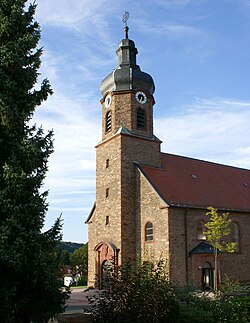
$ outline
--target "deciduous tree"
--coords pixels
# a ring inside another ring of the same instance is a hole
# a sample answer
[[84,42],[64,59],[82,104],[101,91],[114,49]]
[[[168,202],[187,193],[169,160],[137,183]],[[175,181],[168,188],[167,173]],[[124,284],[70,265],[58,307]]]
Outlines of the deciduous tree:
[[88,244],[86,243],[81,247],[75,250],[70,256],[70,263],[72,270],[74,274],[78,274],[81,276],[87,277],[88,269]]
[[229,213],[224,213],[220,215],[217,210],[217,209],[210,206],[206,215],[210,216],[209,221],[205,225],[206,229],[205,233],[207,241],[213,246],[214,250],[215,269],[214,270],[214,280],[215,290],[219,289],[218,288],[218,252],[224,252],[233,253],[236,249],[236,242],[226,242],[225,239],[229,235],[231,231],[230,227],[231,221],[229,218]]

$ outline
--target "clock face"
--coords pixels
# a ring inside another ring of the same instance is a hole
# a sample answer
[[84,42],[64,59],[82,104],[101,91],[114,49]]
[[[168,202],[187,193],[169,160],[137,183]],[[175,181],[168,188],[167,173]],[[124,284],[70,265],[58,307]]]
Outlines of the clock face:
[[144,92],[140,91],[139,90],[136,94],[136,100],[141,104],[145,104],[147,102],[147,98]]
[[110,106],[112,99],[110,94],[108,94],[105,99],[105,103],[104,103],[106,108]]

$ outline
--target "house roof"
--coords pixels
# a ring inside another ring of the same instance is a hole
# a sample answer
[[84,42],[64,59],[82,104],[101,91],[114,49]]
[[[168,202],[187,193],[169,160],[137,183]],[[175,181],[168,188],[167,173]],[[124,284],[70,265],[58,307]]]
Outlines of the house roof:
[[170,206],[205,208],[212,206],[222,210],[250,211],[250,170],[190,158],[176,155],[161,153],[162,163],[162,168],[155,168],[147,166],[139,166],[140,169],[157,192],[166,203]]
[[85,222],[85,224],[88,224],[95,210],[96,206],[96,201],[93,205],[91,210]]
[[190,256],[192,254],[214,254],[214,248],[208,243],[203,241],[201,242],[189,252]]

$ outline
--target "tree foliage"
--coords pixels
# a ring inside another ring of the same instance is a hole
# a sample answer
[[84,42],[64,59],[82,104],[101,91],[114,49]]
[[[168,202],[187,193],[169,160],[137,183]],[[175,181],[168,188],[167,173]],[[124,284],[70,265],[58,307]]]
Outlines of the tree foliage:
[[210,217],[209,221],[205,224],[206,230],[204,233],[208,242],[212,245],[215,251],[214,254],[215,258],[215,268],[214,273],[215,290],[219,289],[218,288],[218,252],[224,252],[233,253],[236,249],[236,242],[226,241],[225,238],[229,236],[231,232],[230,226],[232,221],[229,218],[229,213],[224,213],[220,215],[216,208],[210,206],[208,209],[209,210],[206,214]]
[[38,72],[41,62],[42,49],[36,49],[40,36],[40,27],[34,19],[36,4],[26,5],[26,1],[16,0],[0,0],[0,7],[0,280],[0,322],[44,322],[60,310],[66,296],[61,290],[59,277],[60,271],[59,262],[55,248],[61,238],[61,224],[59,218],[48,232],[41,233],[48,205],[46,199],[48,192],[41,192],[42,187],[48,166],[48,159],[53,150],[53,131],[44,134],[43,129],[30,124],[34,111],[52,92],[49,81],[44,79],[39,88],[35,88],[39,74]]
[[231,232],[230,226],[232,221],[229,218],[229,213],[224,213],[220,215],[217,210],[217,209],[212,207],[208,207],[209,212],[205,213],[209,216],[210,216],[210,220],[205,224],[206,229],[205,234],[208,242],[215,248],[220,251],[225,251],[230,253],[234,252],[236,247],[236,243],[228,241],[230,242],[225,241],[225,237],[229,236]]
[[94,308],[95,322],[115,322],[124,323],[131,322],[162,323],[179,322],[180,304],[175,294],[172,286],[167,275],[163,261],[159,261],[155,268],[151,268],[142,264],[135,267],[129,262],[125,263],[118,271],[107,275],[106,290],[102,291],[98,299],[96,307]]
[[61,258],[62,266],[70,266],[71,264],[70,258],[74,251],[75,251],[83,246],[83,244],[71,242],[68,242],[60,241],[57,248],[58,252],[59,253]]
[[74,274],[78,274],[81,276],[87,277],[88,269],[88,244],[86,243],[81,247],[77,249],[71,254],[70,255],[70,264],[72,271]]
[[83,244],[82,243],[78,243],[65,241],[61,241],[58,246],[58,250],[61,251],[69,251],[67,252],[72,253],[76,250],[83,246]]

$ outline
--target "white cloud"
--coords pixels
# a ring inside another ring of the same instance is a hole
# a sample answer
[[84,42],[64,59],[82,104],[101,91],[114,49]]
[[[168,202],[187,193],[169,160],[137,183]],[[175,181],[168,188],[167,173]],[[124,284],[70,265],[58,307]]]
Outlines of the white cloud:
[[111,38],[111,33],[109,21],[110,17],[121,14],[119,1],[112,1],[112,5],[107,5],[106,1],[102,0],[95,1],[83,0],[74,0],[73,2],[70,0],[58,0],[54,1],[48,0],[37,0],[38,4],[36,12],[36,18],[42,26],[48,26],[62,29],[73,33],[72,36],[74,39],[80,35],[82,37],[76,43],[82,40],[84,42],[88,39],[87,45],[106,45],[102,48],[110,51],[110,44],[112,44]]
[[85,160],[80,160],[81,169],[85,169],[90,170],[90,169],[95,170],[96,166],[94,161],[92,160],[94,159],[83,159]]
[[242,148],[243,147],[236,149],[236,153],[237,152],[244,155],[249,155],[250,157],[250,146],[246,147]]
[[166,117],[160,120],[156,120],[156,133],[159,138],[163,140],[163,150],[167,152],[198,158],[205,159],[216,162],[234,165],[241,167],[246,167],[250,168],[250,153],[249,144],[250,132],[248,120],[250,119],[250,102],[226,99],[225,98],[212,100],[204,99],[197,99],[191,104],[181,108],[183,115],[178,113],[170,117]]
[[154,0],[156,3],[160,5],[165,7],[178,8],[182,8],[188,5],[199,5],[203,4],[208,0]]
[[202,5],[208,1],[206,0],[154,0],[154,3],[165,8],[170,9],[174,9],[178,10],[185,9],[185,7],[195,5],[199,6]]
[[[159,21],[152,21],[149,19],[142,19],[138,18],[136,22],[138,28],[143,34],[147,34],[151,35],[152,41],[158,40],[159,44],[157,46],[159,52],[158,55],[162,55],[165,59],[170,55],[174,56],[176,60],[180,56],[186,60],[191,59],[195,57],[195,61],[203,59],[209,57],[213,53],[214,47],[214,42],[213,38],[207,30],[201,27],[197,27],[193,22],[187,23],[180,22],[176,21],[172,22],[170,20],[166,22]],[[153,46],[150,48],[146,48],[147,51],[152,50],[152,54],[155,53],[155,47]]]
[[[74,217],[74,212],[82,212],[86,210],[85,208],[71,207],[60,207],[61,212],[65,212],[65,211],[67,212],[71,212],[70,217],[70,218]],[[58,208],[56,208],[52,206],[50,207],[51,211],[56,210],[57,212]],[[64,217],[65,217],[65,213],[64,213]],[[67,217],[67,213],[66,214]],[[78,214],[77,215],[78,217]]]
[[105,8],[104,3],[106,2],[103,0],[94,1],[82,0],[74,0],[74,2],[67,0],[58,0],[54,1],[46,0],[38,0],[37,16],[39,20],[43,23],[59,26],[75,26],[82,23],[84,21],[88,20],[92,17],[93,18],[101,13],[103,8]]
[[153,34],[161,37],[165,35],[173,37],[186,37],[197,36],[204,39],[208,37],[208,33],[199,28],[194,27],[190,25],[177,23],[173,23],[169,22],[165,23],[149,23],[148,21],[144,20],[137,20],[137,22],[140,27],[140,29],[147,33]]
[[50,98],[37,112],[32,122],[37,122],[38,125],[43,124],[46,129],[53,129],[55,133],[55,138],[54,145],[55,151],[51,156],[49,160],[49,171],[45,183],[44,189],[49,189],[49,194],[48,201],[50,205],[46,223],[46,227],[54,221],[51,218],[55,219],[62,211],[64,217],[73,218],[83,222],[85,209],[91,209],[94,198],[95,190],[95,151],[94,146],[99,142],[101,127],[98,100],[90,95],[84,95],[78,98],[72,98],[59,92]]
[[44,75],[50,80],[58,80],[57,69],[58,61],[60,60],[58,57],[56,58],[50,54],[48,50],[46,49],[44,49],[42,58],[42,62],[40,70],[40,73]]
[[211,99],[200,98],[196,98],[194,103],[192,105],[193,108],[197,109],[201,108],[212,109],[224,109],[229,110],[227,109],[249,108],[250,110],[250,102],[248,101],[243,101],[231,98],[216,98],[211,100]]

